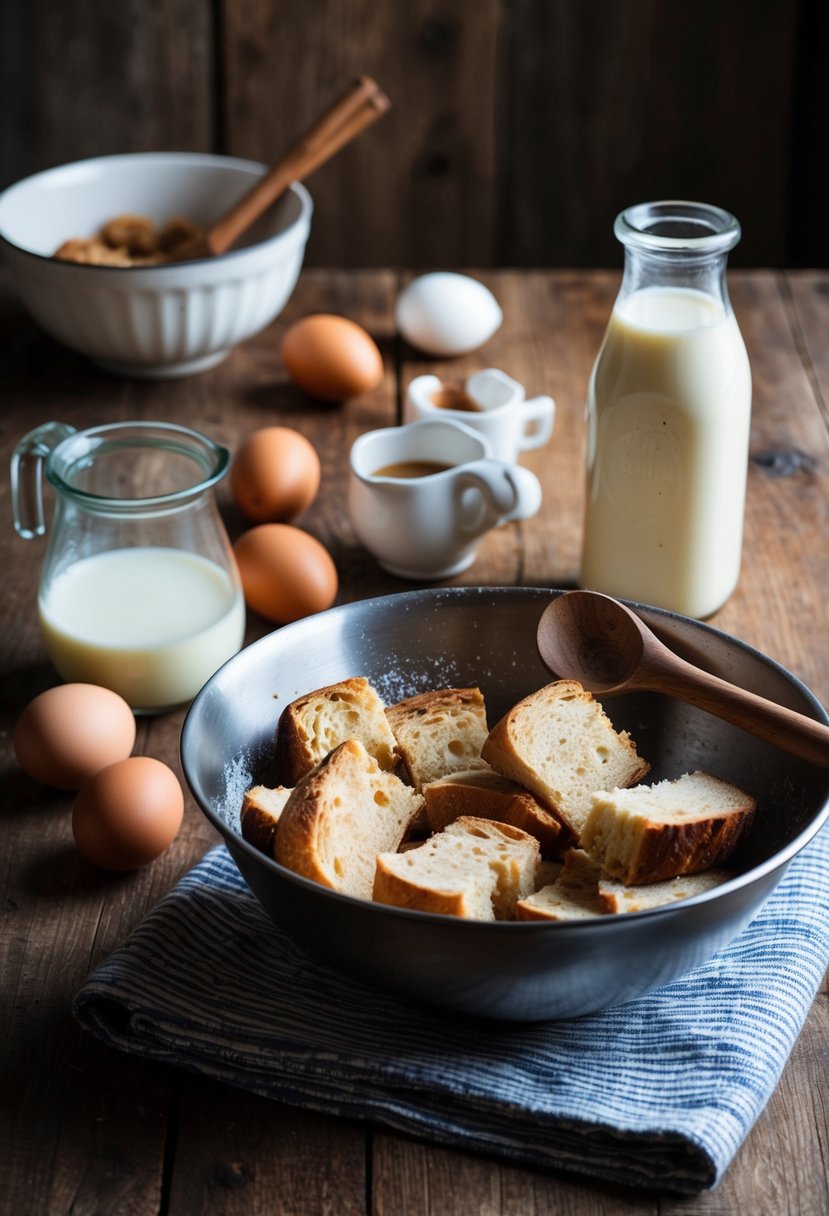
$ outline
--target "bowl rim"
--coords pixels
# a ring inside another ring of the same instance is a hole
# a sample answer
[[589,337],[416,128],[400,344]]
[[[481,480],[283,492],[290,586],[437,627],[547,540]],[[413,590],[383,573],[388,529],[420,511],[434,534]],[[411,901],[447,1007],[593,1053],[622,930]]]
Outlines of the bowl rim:
[[[422,588],[355,600],[279,627],[253,642],[226,661],[202,687],[187,710],[180,736],[180,761],[188,788],[199,808],[221,837],[281,878],[320,896],[379,914],[454,926],[456,932],[480,932],[482,927],[501,932],[586,933],[598,927],[595,919],[564,921],[505,921],[485,922],[380,904],[340,892],[293,872],[251,844],[198,796],[190,777],[191,769],[187,755],[199,705],[225,670],[244,652],[273,645],[273,639],[287,633],[289,640],[312,622],[318,627],[321,619],[334,620],[358,606],[368,611],[393,602],[409,605],[446,598],[474,601],[484,592],[497,598],[536,599],[541,594],[552,596],[563,594],[568,588],[493,586],[466,586]],[[829,818],[829,798],[797,836],[771,857],[711,889],[679,901],[623,914],[607,914],[599,923],[610,932],[621,931],[634,920],[671,916],[690,906],[704,905],[759,881],[780,868],[782,874],[793,859],[814,838]],[[817,720],[829,726],[829,713],[809,687],[785,666],[743,640],[703,621],[638,601],[619,600],[632,609],[666,620],[686,622],[761,660],[786,679],[814,709]]]
[[[247,255],[252,251],[280,243],[310,224],[313,208],[312,196],[301,181],[292,181],[287,188],[299,200],[300,212],[288,227],[261,241],[212,257],[199,258],[177,263],[172,262],[134,267],[90,264],[59,259],[27,249],[13,241],[0,226],[0,246],[6,246],[18,255],[32,259],[37,263],[59,267],[63,270],[113,274],[133,273],[138,270],[155,274],[179,270],[184,266],[215,265]],[[263,177],[270,167],[265,162],[213,153],[160,151],[112,154],[68,162],[38,171],[11,184],[0,192],[0,225],[2,225],[3,202],[16,192],[52,176],[58,177],[89,166],[102,168],[119,163],[157,163],[173,165],[238,168],[252,173],[254,177]]]

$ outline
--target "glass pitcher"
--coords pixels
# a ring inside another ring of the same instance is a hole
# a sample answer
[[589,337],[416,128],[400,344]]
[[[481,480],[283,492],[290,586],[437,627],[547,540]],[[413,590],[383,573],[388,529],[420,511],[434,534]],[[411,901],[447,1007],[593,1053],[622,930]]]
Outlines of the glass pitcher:
[[751,375],[746,351],[728,296],[725,279],[727,254],[740,238],[740,225],[733,215],[715,206],[688,202],[660,202],[633,206],[617,216],[614,232],[625,248],[625,274],[589,384],[587,408],[588,432],[587,489],[581,574],[582,587],[663,607],[693,617],[706,617],[721,607],[737,584],[740,566],[751,409]]
[[174,424],[133,421],[102,425],[82,431],[51,421],[26,434],[14,450],[10,467],[15,528],[24,539],[43,535],[46,530],[43,505],[43,471],[55,490],[55,508],[39,586],[38,611],[46,648],[56,669],[65,680],[95,683],[115,690],[139,713],[157,713],[189,701],[218,667],[241,647],[246,622],[240,576],[212,491],[229,466],[229,452],[202,434]]

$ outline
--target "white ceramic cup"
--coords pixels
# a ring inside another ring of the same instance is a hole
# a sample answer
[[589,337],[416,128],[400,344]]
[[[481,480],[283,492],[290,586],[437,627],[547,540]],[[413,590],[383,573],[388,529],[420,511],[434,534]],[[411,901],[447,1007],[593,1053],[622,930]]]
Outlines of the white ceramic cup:
[[[481,537],[496,525],[534,515],[542,502],[540,481],[529,470],[491,458],[490,441],[464,424],[439,418],[367,432],[356,440],[350,452],[349,511],[357,537],[387,571],[410,580],[433,580],[451,577],[473,564]],[[445,467],[422,476],[401,476],[377,471],[421,461]]]
[[[550,396],[539,396],[528,400],[521,384],[498,369],[491,368],[479,371],[467,378],[460,390],[444,383],[435,375],[420,375],[409,384],[404,405],[404,422],[440,417],[463,423],[485,436],[489,441],[495,458],[511,463],[517,461],[521,452],[540,447],[548,442],[552,434],[555,416],[555,402]],[[441,402],[453,397],[462,403],[456,408]]]

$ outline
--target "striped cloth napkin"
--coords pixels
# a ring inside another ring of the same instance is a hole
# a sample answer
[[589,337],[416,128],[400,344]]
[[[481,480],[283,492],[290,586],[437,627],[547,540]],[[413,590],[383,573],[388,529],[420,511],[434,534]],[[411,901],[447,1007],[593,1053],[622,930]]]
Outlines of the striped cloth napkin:
[[81,1024],[115,1048],[193,1070],[283,1102],[350,1118],[366,1118],[443,1144],[639,1187],[693,1193],[718,1182],[773,1090],[829,961],[829,830],[823,830],[792,863],[783,882],[750,926],[726,950],[689,975],[627,1005],[575,1020],[531,1025],[480,1023],[418,1009],[320,967],[269,921],[222,845],[212,850],[156,907],[120,949],[97,969],[74,999],[74,1011]]

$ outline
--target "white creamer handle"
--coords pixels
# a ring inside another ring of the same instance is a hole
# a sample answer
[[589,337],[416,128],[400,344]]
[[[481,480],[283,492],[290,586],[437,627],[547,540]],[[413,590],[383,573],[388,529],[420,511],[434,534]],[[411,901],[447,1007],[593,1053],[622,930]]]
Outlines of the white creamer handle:
[[520,444],[521,451],[531,450],[541,447],[549,441],[553,431],[555,416],[555,400],[547,395],[542,395],[523,402],[519,407],[523,418],[523,429]]
[[[459,468],[455,488],[459,529],[470,536],[481,535],[498,524],[531,517],[537,513],[542,501],[542,492],[539,480],[531,471],[520,466],[491,459],[481,459]],[[478,490],[478,494],[470,495],[469,490]]]

